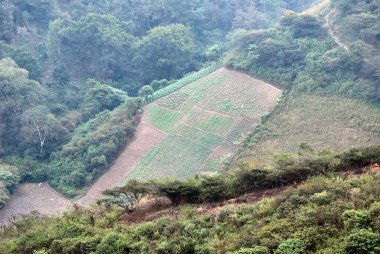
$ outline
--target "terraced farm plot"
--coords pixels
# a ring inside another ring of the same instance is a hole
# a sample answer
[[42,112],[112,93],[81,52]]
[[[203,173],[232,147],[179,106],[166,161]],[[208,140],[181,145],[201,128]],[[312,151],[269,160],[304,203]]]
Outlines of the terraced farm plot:
[[143,180],[166,177],[172,177],[182,179],[186,178],[202,171],[214,171],[220,168],[220,162],[223,157],[236,149],[235,142],[248,132],[253,130],[260,120],[261,116],[271,111],[281,93],[279,89],[241,73],[222,68],[202,78],[189,84],[166,96],[159,99],[145,107],[143,122],[167,134],[166,138],[154,147],[148,153],[138,164],[129,175],[127,179],[137,178]]

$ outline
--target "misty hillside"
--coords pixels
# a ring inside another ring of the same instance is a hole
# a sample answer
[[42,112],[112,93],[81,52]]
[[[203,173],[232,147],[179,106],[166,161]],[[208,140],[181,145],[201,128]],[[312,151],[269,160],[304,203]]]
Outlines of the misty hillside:
[[139,253],[322,254],[343,254],[380,253],[379,185],[380,139],[380,4],[377,0],[360,1],[346,0],[230,0],[200,0],[190,1],[168,0],[98,0],[1,0],[0,8],[0,253]]

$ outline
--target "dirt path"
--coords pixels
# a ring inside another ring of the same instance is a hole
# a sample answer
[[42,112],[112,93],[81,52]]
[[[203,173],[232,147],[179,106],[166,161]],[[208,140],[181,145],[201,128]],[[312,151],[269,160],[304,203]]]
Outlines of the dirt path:
[[53,189],[46,183],[39,184],[22,184],[17,187],[15,193],[4,208],[0,212],[0,225],[3,225],[7,223],[16,216],[21,215],[25,215],[29,214],[34,211],[38,211],[41,215],[53,215],[62,213],[71,207],[72,205],[71,201],[67,199]]
[[122,153],[116,160],[109,170],[104,174],[93,184],[85,195],[76,202],[80,205],[89,206],[97,200],[102,197],[102,191],[115,187],[121,183],[126,178],[128,174],[140,160],[144,158],[147,153],[157,144],[165,138],[166,134],[155,129],[142,122],[137,128],[134,140]]
[[337,28],[332,24],[332,19],[335,15],[336,14],[336,10],[334,9],[327,14],[325,18],[326,24],[326,26],[331,37],[334,39],[335,43],[347,51],[349,51],[349,47],[343,42],[342,41],[339,36],[339,32]]

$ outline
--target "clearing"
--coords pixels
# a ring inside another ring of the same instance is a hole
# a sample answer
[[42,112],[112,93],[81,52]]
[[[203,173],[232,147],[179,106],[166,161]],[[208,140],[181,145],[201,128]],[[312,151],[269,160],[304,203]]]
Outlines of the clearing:
[[143,123],[160,130],[166,134],[165,138],[159,143],[153,147],[128,176],[127,179],[138,179],[143,180],[167,177],[183,179],[198,173],[213,171],[221,168],[221,159],[229,154],[233,154],[237,147],[237,142],[246,134],[252,131],[260,121],[262,116],[270,112],[276,104],[277,100],[281,94],[281,90],[271,85],[242,73],[223,68],[216,71],[146,106]]
[[46,183],[41,183],[39,184],[22,184],[17,187],[15,192],[4,208],[0,212],[0,226],[6,224],[15,217],[21,215],[26,215],[36,211],[43,215],[48,215],[48,216],[57,214],[62,213],[71,207],[72,205],[71,201],[67,199],[53,189]]

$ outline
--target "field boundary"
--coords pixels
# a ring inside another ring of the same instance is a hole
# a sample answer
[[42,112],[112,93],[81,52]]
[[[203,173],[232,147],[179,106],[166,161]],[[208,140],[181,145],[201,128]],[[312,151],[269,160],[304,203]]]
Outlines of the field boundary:
[[200,79],[212,73],[224,65],[220,64],[222,63],[214,63],[209,66],[202,69],[197,72],[192,73],[186,76],[172,84],[157,91],[153,93],[153,95],[148,98],[145,102],[145,106],[146,105],[154,101],[172,93],[183,87]]

